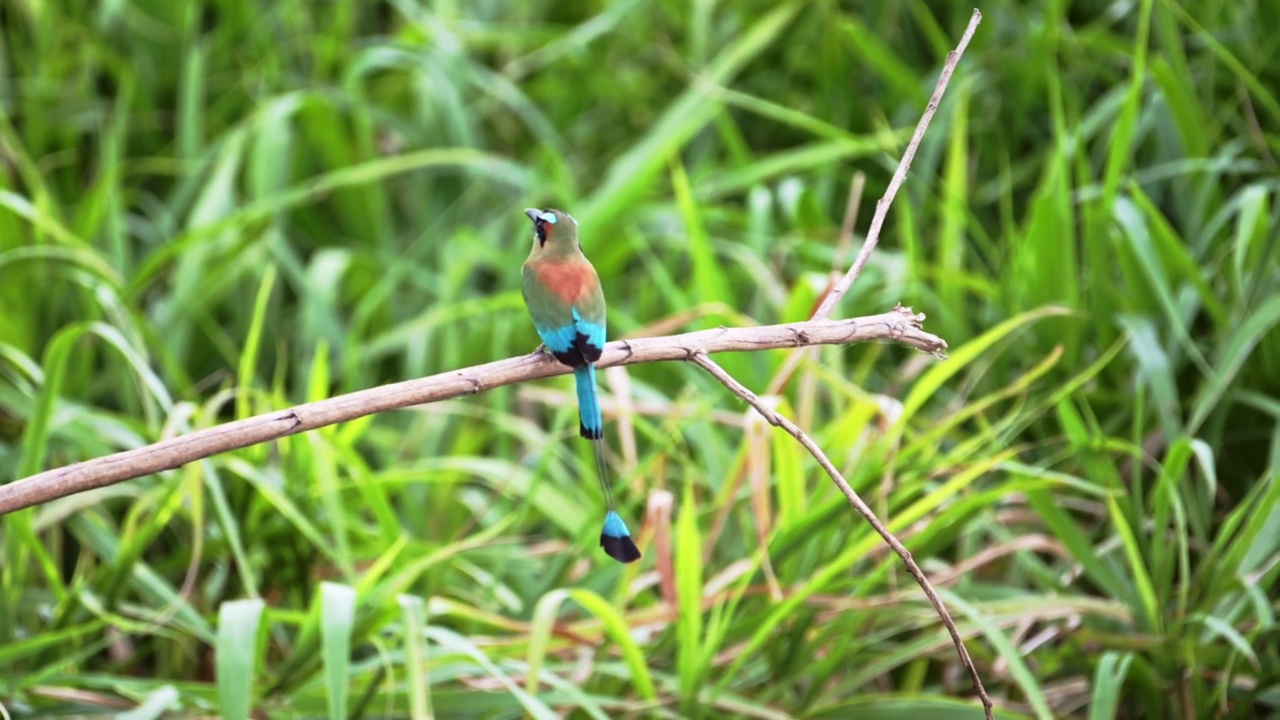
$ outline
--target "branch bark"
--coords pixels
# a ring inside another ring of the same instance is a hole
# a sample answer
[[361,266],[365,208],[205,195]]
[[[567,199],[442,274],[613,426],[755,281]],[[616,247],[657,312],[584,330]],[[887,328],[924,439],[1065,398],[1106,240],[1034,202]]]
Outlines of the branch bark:
[[981,14],[976,8],[972,13],[970,21],[955,50],[949,53],[929,102],[897,167],[884,194],[877,204],[867,235],[857,257],[847,273],[835,285],[813,315],[813,319],[825,319],[848,290],[861,272],[871,254],[877,246],[880,232],[892,202],[905,179],[917,149],[940,102],[953,72],[981,21]]
[[[872,510],[855,492],[816,443],[796,425],[776,412],[703,353],[695,353],[690,359],[703,368],[735,394],[746,401],[771,423],[792,435],[819,463],[846,497],[850,504],[898,555],[935,609],[950,635],[962,663],[966,669],[982,704],[986,720],[994,720],[993,703],[987,694],[975,665],[952,618],[931,584],[905,547],[880,521]],[[981,20],[981,13],[975,9],[968,25],[955,50],[949,53],[930,100],[894,173],[883,197],[879,200],[866,237],[857,257],[847,273],[833,286],[811,317],[811,322],[823,322],[855,281],[878,244],[879,235],[891,203],[904,181],[918,147],[942,98],[950,78]],[[807,349],[800,349],[792,356],[797,364]]]
[[813,456],[845,496],[850,504],[873,528],[900,558],[938,614],[949,633],[959,656],[983,705],[986,718],[993,718],[993,704],[983,685],[956,625],[932,585],[906,548],[878,518],[872,510],[852,488],[817,443],[792,422],[775,411],[702,352],[695,352],[691,359],[734,393],[753,407],[770,423],[791,435]]
[[[119,453],[50,470],[0,486],[0,516],[69,495],[176,468],[202,458],[377,413],[478,393],[495,387],[563,374],[570,370],[544,353],[535,353],[338,396],[215,426]],[[824,344],[846,344],[875,341],[894,342],[941,356],[947,343],[922,329],[924,317],[900,306],[886,313],[844,320],[825,320],[742,328],[720,328],[670,336],[621,340],[608,343],[597,367],[690,359],[696,353],[762,350]]]
[[[949,53],[928,105],[883,196],[878,202],[866,239],[850,269],[832,288],[808,322],[749,328],[722,328],[673,336],[616,341],[607,345],[597,367],[686,359],[699,365],[764,416],[770,423],[788,432],[813,455],[853,506],[899,556],[947,628],[984,708],[987,719],[993,718],[993,706],[951,616],[906,547],[883,525],[845,480],[818,445],[796,425],[777,413],[709,358],[710,353],[891,340],[942,357],[947,343],[921,329],[924,317],[900,306],[889,313],[840,321],[826,319],[861,272],[877,243],[890,206],[901,185],[953,72],[982,18],[976,9],[956,49]],[[175,468],[209,456],[376,413],[480,392],[494,387],[567,373],[568,369],[545,354],[537,353],[343,395],[205,429],[128,451],[48,471],[0,487],[0,516],[68,495]]]

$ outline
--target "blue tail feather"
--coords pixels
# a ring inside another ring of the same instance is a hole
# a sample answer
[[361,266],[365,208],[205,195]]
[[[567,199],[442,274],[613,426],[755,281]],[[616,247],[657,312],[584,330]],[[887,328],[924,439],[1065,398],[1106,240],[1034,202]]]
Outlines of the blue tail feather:
[[604,455],[602,415],[598,400],[594,365],[589,364],[573,369],[580,416],[580,435],[591,440],[597,466],[598,479],[608,509],[600,537],[600,544],[607,555],[622,563],[634,562],[642,556],[637,547],[626,524],[614,510],[611,484]]
[[629,563],[639,559],[641,555],[631,536],[630,532],[625,523],[616,512],[610,510],[606,515],[600,539],[600,545],[609,556],[620,562]]
[[603,428],[602,415],[599,404],[596,389],[595,369],[593,365],[586,365],[574,369],[574,376],[580,416],[580,433],[582,437],[589,439],[599,439],[603,437]]

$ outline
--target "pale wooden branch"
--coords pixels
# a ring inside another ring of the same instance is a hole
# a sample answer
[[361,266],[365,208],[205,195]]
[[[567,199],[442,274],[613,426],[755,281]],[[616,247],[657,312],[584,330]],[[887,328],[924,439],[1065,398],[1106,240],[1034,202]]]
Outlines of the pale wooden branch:
[[[855,492],[817,444],[796,425],[775,411],[703,353],[698,351],[691,359],[723,384],[732,392],[746,401],[771,423],[792,435],[819,463],[846,497],[850,504],[897,554],[921,588],[948,630],[961,661],[968,673],[983,706],[987,720],[994,719],[993,704],[981,681],[980,676],[948,611],[931,584],[905,547],[880,521],[872,510]],[[981,13],[976,8],[956,50],[949,53],[929,102],[883,196],[878,202],[869,230],[857,257],[848,271],[831,289],[812,315],[811,321],[825,321],[835,306],[856,280],[878,243],[879,236],[890,206],[905,178],[918,147],[940,102],[950,78],[981,20]],[[792,355],[791,369],[811,350],[802,348]],[[861,192],[851,192],[851,199]],[[851,213],[846,212],[846,224]]]
[[[773,424],[789,433],[813,455],[853,506],[899,556],[944,623],[984,707],[986,718],[993,719],[993,706],[951,616],[906,547],[878,520],[813,440],[796,425],[774,411],[708,357],[710,353],[888,340],[941,356],[947,343],[921,329],[924,317],[901,307],[880,315],[836,321],[826,319],[860,273],[877,244],[889,207],[905,179],[913,158],[957,64],[982,17],[976,9],[955,51],[949,53],[931,98],[883,197],[879,201],[865,240],[850,270],[834,285],[808,322],[750,328],[723,328],[674,336],[617,341],[607,345],[598,367],[670,360],[690,360],[703,368]],[[0,487],[0,515],[62,497],[175,468],[209,456],[376,413],[480,392],[493,387],[567,373],[568,369],[544,354],[537,353],[331,398],[190,433],[140,448],[44,472]]]
[[929,102],[915,130],[901,161],[895,171],[883,197],[878,202],[867,234],[857,257],[847,273],[833,287],[814,313],[812,319],[826,319],[861,272],[878,243],[879,236],[889,208],[904,181],[918,147],[941,100],[953,72],[981,20],[981,14],[976,8],[972,14],[971,19],[955,50],[949,53]]
[[[202,458],[377,413],[478,393],[495,387],[568,373],[569,369],[541,352],[346,394],[203,429],[134,449],[50,470],[0,486],[0,516],[66,496],[179,467]],[[670,336],[622,340],[608,343],[597,367],[689,359],[697,352],[753,351],[819,344],[846,344],[875,341],[894,342],[940,356],[947,349],[944,340],[922,330],[923,317],[899,306],[888,313],[836,321],[823,320],[744,328],[720,328]]]
[[931,584],[908,550],[887,528],[852,488],[817,443],[792,422],[778,413],[716,363],[705,352],[697,351],[690,359],[703,368],[735,394],[756,409],[768,422],[792,435],[818,462],[845,496],[850,504],[897,554],[921,588],[948,630],[961,661],[967,670],[988,719],[993,719],[993,704],[985,689],[957,628],[948,611]]

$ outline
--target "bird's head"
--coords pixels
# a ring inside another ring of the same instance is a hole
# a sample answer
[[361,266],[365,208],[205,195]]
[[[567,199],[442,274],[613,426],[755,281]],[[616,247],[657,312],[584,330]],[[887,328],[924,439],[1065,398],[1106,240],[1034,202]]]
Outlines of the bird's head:
[[562,211],[554,209],[543,210],[534,208],[530,208],[523,211],[534,224],[534,234],[535,248],[539,249],[552,250],[560,249],[571,250],[578,247],[577,222],[573,217]]

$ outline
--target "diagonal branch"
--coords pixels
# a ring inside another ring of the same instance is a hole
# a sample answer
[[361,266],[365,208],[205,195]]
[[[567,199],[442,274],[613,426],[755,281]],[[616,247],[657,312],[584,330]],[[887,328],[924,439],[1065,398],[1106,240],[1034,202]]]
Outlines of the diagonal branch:
[[879,236],[889,208],[904,181],[918,147],[942,98],[954,70],[981,20],[981,14],[976,8],[972,13],[970,21],[955,50],[949,53],[927,107],[919,121],[907,148],[892,177],[884,195],[877,203],[870,227],[858,255],[849,270],[834,286],[812,316],[813,319],[825,319],[848,290],[862,270],[878,243]]
[[[709,353],[879,341],[890,341],[942,356],[946,342],[922,330],[923,317],[901,307],[879,315],[836,321],[826,319],[860,273],[877,244],[889,207],[905,179],[913,158],[957,64],[982,18],[976,9],[955,51],[949,53],[928,105],[875,213],[861,250],[847,273],[834,285],[809,321],[752,328],[722,328],[673,336],[617,341],[607,345],[598,367],[670,360],[690,360],[707,371],[771,422],[796,438],[816,459],[855,508],[898,555],[917,582],[947,628],[990,720],[993,706],[951,616],[905,546],[894,537],[844,479],[817,444],[796,425],[775,412],[708,357]],[[544,354],[537,353],[343,395],[201,430],[128,451],[48,471],[0,487],[0,515],[76,493],[176,468],[209,456],[381,412],[480,392],[492,387],[568,373],[568,369]]]
[[814,457],[846,497],[851,506],[865,519],[900,558],[921,588],[948,630],[961,661],[969,673],[973,685],[982,703],[987,719],[993,718],[993,704],[986,692],[976,668],[948,611],[929,581],[904,545],[894,536],[853,489],[815,441],[789,420],[778,413],[711,359],[705,352],[697,351],[688,358],[704,369],[734,393],[753,407],[769,422],[790,434]]
[[[851,505],[898,555],[920,587],[948,630],[960,658],[983,705],[985,718],[993,720],[993,704],[982,683],[978,672],[948,611],[931,584],[903,544],[881,523],[872,510],[855,492],[817,444],[795,424],[772,409],[701,351],[690,356],[690,360],[703,368],[734,393],[749,403],[772,424],[788,432],[810,452],[839,488]],[[981,20],[981,13],[975,9],[968,25],[955,50],[949,53],[930,100],[892,177],[884,195],[878,202],[865,240],[853,264],[845,275],[837,281],[812,315],[811,321],[824,321],[857,278],[877,245],[881,230],[892,202],[904,181],[919,145],[941,100],[952,74]],[[798,350],[787,367],[793,369],[809,350]]]
[[[545,354],[536,353],[346,394],[207,428],[123,452],[51,470],[0,486],[0,515],[73,494],[176,468],[206,457],[381,412],[473,394],[499,386],[569,373],[569,369]],[[922,330],[923,316],[901,306],[882,314],[836,321],[823,320],[744,328],[720,328],[670,336],[614,341],[607,345],[597,367],[687,359],[697,352],[753,351],[823,344],[846,344],[877,341],[898,343],[940,356],[947,347],[945,341]]]

